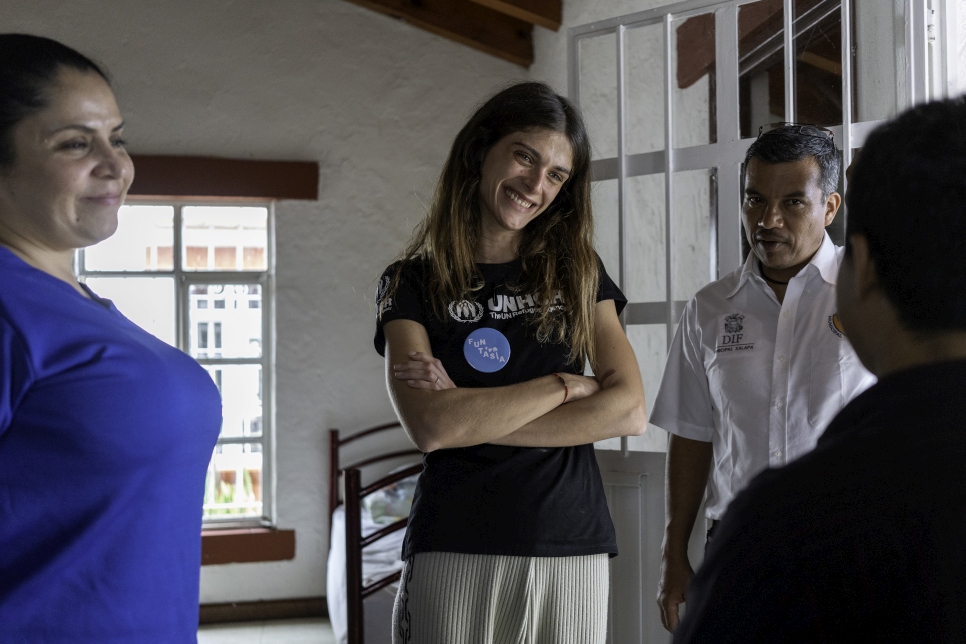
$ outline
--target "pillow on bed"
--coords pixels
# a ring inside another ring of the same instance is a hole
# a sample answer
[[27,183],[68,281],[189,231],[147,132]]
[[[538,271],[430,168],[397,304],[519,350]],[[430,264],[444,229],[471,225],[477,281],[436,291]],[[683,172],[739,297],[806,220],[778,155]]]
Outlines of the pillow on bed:
[[362,502],[364,507],[369,513],[373,522],[380,524],[389,524],[409,516],[418,474],[400,480],[391,485],[376,491],[365,497]]

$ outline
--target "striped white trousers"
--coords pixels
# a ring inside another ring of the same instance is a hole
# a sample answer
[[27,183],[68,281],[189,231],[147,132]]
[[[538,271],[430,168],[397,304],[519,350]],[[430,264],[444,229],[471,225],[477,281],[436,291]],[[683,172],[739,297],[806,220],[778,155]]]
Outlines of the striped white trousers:
[[608,555],[604,554],[572,557],[524,557],[431,552],[416,554],[405,563],[393,613],[393,644],[604,644],[606,636],[609,583]]

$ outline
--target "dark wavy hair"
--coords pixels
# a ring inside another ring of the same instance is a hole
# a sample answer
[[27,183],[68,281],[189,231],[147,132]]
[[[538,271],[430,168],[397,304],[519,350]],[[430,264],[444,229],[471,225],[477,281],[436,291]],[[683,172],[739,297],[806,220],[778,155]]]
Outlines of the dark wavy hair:
[[[444,318],[446,302],[461,299],[480,287],[481,281],[474,259],[481,228],[480,185],[483,162],[491,148],[504,137],[517,132],[546,128],[567,135],[573,154],[571,174],[550,206],[524,228],[519,251],[524,267],[524,283],[520,285],[543,303],[534,320],[539,340],[569,343],[571,360],[582,365],[585,358],[594,365],[594,310],[599,272],[593,239],[590,174],[591,146],[582,118],[576,106],[543,83],[526,82],[507,87],[484,102],[458,133],[438,181],[432,205],[400,257],[404,260],[422,259],[431,265],[429,289],[435,314]],[[563,293],[566,311],[553,310],[553,295],[559,290]],[[400,278],[398,270],[388,292],[394,291]]]
[[[867,237],[870,254],[886,295],[907,328],[924,333],[966,330],[966,224],[966,96],[917,106],[875,129],[868,138],[856,163],[847,196],[848,210],[847,235],[859,234]],[[851,246],[846,242],[846,253],[851,254]]]
[[8,169],[15,162],[15,153],[12,135],[13,129],[24,119],[44,109],[48,104],[48,90],[56,81],[59,72],[65,67],[97,74],[109,83],[108,76],[102,68],[82,54],[52,39],[25,34],[6,33],[0,35],[0,169]]

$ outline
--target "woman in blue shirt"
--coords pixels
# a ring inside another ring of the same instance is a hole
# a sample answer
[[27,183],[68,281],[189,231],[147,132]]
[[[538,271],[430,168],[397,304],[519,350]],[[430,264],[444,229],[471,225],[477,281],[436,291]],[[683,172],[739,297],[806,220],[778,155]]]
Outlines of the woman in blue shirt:
[[124,124],[104,72],[83,55],[52,40],[20,34],[0,34],[0,595],[0,641],[60,643],[195,642],[197,627],[202,503],[206,468],[221,425],[221,409],[217,389],[202,367],[185,354],[140,329],[74,277],[74,250],[100,242],[115,233],[118,212],[135,173],[122,138]]

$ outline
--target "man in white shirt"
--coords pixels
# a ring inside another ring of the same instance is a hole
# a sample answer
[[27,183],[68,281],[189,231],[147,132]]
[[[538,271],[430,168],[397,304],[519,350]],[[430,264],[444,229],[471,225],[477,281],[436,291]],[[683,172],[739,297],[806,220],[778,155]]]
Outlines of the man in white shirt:
[[679,620],[679,605],[685,601],[693,572],[686,548],[706,489],[706,516],[712,522],[708,540],[733,497],[762,470],[783,465],[811,450],[828,423],[847,402],[874,382],[845,338],[835,312],[835,284],[844,249],[833,245],[824,228],[831,224],[842,200],[836,190],[841,163],[830,132],[814,126],[788,125],[762,133],[747,152],[742,220],[751,252],[742,268],[700,290],[686,307],[670,349],[664,375],[649,421],[668,431],[666,525],[658,600],[665,628],[674,631]]

